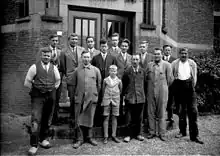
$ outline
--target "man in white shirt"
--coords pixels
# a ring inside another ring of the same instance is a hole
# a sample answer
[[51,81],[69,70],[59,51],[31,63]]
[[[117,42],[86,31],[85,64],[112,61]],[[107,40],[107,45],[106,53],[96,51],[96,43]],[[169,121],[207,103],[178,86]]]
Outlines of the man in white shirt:
[[199,132],[197,122],[198,111],[197,107],[196,98],[195,87],[197,80],[197,66],[195,62],[191,59],[188,58],[188,48],[181,48],[179,52],[180,56],[180,58],[172,62],[172,72],[174,76],[173,90],[174,92],[175,103],[179,111],[179,127],[180,131],[178,135],[176,135],[176,139],[177,138],[185,137],[187,133],[186,134],[187,122],[187,117],[188,115],[189,123],[189,130],[190,140],[197,143],[202,144],[203,144],[203,140],[202,142],[199,137]]
[[52,117],[53,115],[56,97],[56,89],[59,87],[60,83],[60,77],[59,72],[56,66],[51,63],[50,64],[51,58],[51,49],[47,47],[40,50],[41,54],[41,61],[39,61],[35,64],[32,65],[29,69],[25,79],[24,86],[29,88],[30,90],[31,102],[32,107],[31,126],[31,131],[30,141],[31,147],[28,152],[31,155],[36,154],[38,148],[38,144],[44,148],[50,148],[51,146],[48,140],[47,141],[49,126],[50,128]]
[[100,51],[96,49],[95,50],[94,44],[95,46],[95,42],[94,37],[90,36],[89,35],[86,39],[87,46],[87,50],[90,52],[91,58],[92,58],[100,53]]

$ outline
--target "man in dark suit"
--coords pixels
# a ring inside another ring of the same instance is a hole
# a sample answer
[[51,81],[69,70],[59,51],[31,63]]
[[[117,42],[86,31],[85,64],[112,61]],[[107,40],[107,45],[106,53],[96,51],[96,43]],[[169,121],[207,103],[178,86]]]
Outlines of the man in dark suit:
[[[168,101],[167,104],[167,121],[169,121],[168,126],[167,128],[170,129],[174,128],[173,127],[174,122],[173,117],[173,109],[174,97],[173,92],[172,88],[173,90],[173,86],[172,83],[169,87]],[[163,55],[162,59],[170,63],[172,63],[175,59],[172,55],[172,46],[170,45],[164,45],[163,48]]]
[[[70,101],[71,113],[74,113],[74,99],[73,101],[74,95],[73,90],[73,86],[71,82],[72,76],[77,67],[82,63],[81,58],[81,54],[84,50],[84,48],[79,46],[78,45],[78,35],[74,33],[73,33],[69,35],[68,40],[68,47],[62,50],[60,58],[60,65],[63,72],[64,70],[64,73],[66,77],[66,81],[67,85],[68,95],[70,99]],[[71,115],[74,122],[74,114],[71,114]]]
[[[109,66],[114,64],[115,66],[116,64],[116,58],[113,56],[108,52],[108,48],[107,41],[104,39],[103,38],[100,42],[100,51],[101,51],[98,55],[94,56],[91,62],[91,64],[99,69],[101,74],[102,80],[102,83],[104,79],[105,78],[108,76],[109,76]],[[97,114],[96,112],[95,119],[95,124],[98,125],[99,125],[103,122],[99,119],[102,117],[101,110],[101,105],[99,105],[96,110]],[[101,103],[102,99],[102,91],[100,91],[98,103]]]
[[117,56],[121,51],[121,50],[118,46],[119,42],[119,38],[120,38],[118,33],[113,33],[112,37],[111,38],[111,43],[112,45],[110,49],[109,47],[109,53],[114,56]]
[[95,49],[94,45],[95,45],[94,37],[90,36],[89,35],[86,39],[87,47],[86,51],[87,49],[90,53],[91,57],[91,59],[95,56],[99,54],[101,52],[99,50]]
[[140,54],[140,65],[143,69],[147,69],[146,68],[149,62],[153,60],[153,55],[147,52],[148,47],[149,43],[146,41],[141,41],[139,46]]

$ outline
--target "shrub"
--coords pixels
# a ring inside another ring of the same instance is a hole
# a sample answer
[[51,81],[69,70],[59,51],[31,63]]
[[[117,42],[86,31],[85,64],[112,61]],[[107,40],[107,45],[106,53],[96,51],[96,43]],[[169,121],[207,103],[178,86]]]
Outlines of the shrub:
[[199,112],[205,113],[209,112],[214,113],[220,113],[220,53],[216,53],[212,52],[210,53],[202,54],[198,56],[194,56],[193,58],[197,64],[198,66],[198,79],[196,87],[197,97],[198,106]]

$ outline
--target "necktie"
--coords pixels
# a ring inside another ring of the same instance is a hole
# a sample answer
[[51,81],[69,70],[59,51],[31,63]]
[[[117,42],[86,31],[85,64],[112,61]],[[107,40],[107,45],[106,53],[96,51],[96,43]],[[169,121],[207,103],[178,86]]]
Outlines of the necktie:
[[49,71],[47,69],[47,64],[44,64],[44,69],[47,71],[45,72]]
[[103,59],[105,62],[106,55],[103,55]]

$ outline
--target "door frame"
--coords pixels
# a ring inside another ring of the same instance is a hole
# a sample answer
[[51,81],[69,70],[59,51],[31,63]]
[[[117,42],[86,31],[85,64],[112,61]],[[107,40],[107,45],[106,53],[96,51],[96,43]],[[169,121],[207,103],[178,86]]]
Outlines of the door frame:
[[[73,30],[73,23],[71,23],[71,18],[73,22],[71,11],[78,11],[83,12],[83,14],[89,13],[87,14],[96,13],[97,13],[101,15],[105,14],[111,15],[122,16],[128,17],[128,22],[132,23],[131,24],[130,33],[131,37],[130,38],[131,42],[130,51],[131,53],[135,52],[136,46],[136,37],[135,28],[136,30],[135,23],[135,18],[136,12],[124,11],[114,10],[98,8],[94,8],[82,6],[70,5],[68,5],[68,16],[69,21],[68,26],[68,35],[70,32],[70,30]],[[101,28],[103,27],[102,25],[103,17],[101,16]],[[97,47],[99,47],[99,43],[96,43]],[[100,28],[101,32],[100,33],[102,33],[102,31]],[[100,35],[99,37],[101,37],[101,34]],[[72,24],[72,28],[71,26]]]

